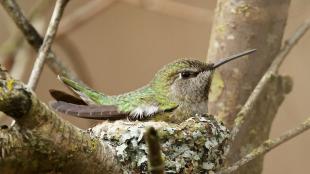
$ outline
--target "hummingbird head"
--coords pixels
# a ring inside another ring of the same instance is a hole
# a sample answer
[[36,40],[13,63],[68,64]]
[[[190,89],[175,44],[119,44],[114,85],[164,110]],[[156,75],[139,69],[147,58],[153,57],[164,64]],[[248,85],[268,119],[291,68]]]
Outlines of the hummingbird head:
[[152,83],[152,85],[163,92],[171,98],[175,102],[179,104],[183,102],[183,101],[188,103],[192,101],[194,102],[198,102],[201,100],[207,100],[209,90],[212,78],[214,67],[213,69],[213,64],[208,64],[197,60],[187,59],[180,59],[163,67],[156,75]]
[[198,108],[204,108],[205,111],[208,100],[208,95],[209,93],[213,75],[215,69],[228,62],[235,59],[251,53],[256,50],[249,50],[230,57],[222,59],[216,63],[212,63],[208,64],[197,60],[189,59],[181,59],[171,63],[163,67],[155,76],[151,84],[154,90],[156,90],[160,93],[167,96],[176,103],[180,105],[189,105],[189,107],[197,108],[199,112],[199,110],[204,110]]

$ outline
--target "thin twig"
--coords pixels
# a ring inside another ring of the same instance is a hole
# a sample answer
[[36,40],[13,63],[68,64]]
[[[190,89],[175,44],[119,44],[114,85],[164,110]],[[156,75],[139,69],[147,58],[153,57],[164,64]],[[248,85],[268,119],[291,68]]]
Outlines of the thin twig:
[[251,110],[253,105],[259,97],[262,90],[267,83],[270,76],[271,75],[277,72],[280,66],[283,61],[298,42],[305,34],[309,29],[310,27],[310,20],[306,20],[294,33],[286,42],[286,43],[272,63],[271,65],[263,77],[255,88],[245,104],[242,108],[240,112],[238,113],[239,117],[236,117],[235,123],[233,127],[231,135],[232,135],[231,140],[233,142],[235,138],[243,124],[246,118],[245,118]]
[[92,20],[96,16],[103,12],[115,2],[117,1],[115,0],[92,0],[94,1],[90,1],[85,5],[84,5],[76,10],[71,14],[63,19],[63,20],[56,39],[59,39],[81,26]]
[[46,34],[44,38],[43,43],[39,50],[38,56],[36,60],[29,79],[28,83],[28,87],[33,90],[36,88],[38,81],[44,66],[45,60],[50,50],[57,31],[60,21],[64,11],[65,7],[69,1],[70,0],[57,0],[56,3],[55,8],[52,15]]
[[155,174],[163,174],[164,172],[164,163],[163,159],[161,155],[161,148],[158,135],[157,136],[157,131],[152,127],[148,127],[144,135],[145,140],[148,147],[148,169],[150,173]]
[[277,72],[284,60],[290,52],[291,50],[298,42],[307,32],[310,28],[310,19],[307,19],[301,24],[291,37],[286,41],[285,40],[285,44],[283,47],[280,51],[276,58],[272,64],[270,68],[275,72]]
[[235,163],[231,166],[224,169],[218,172],[220,174],[231,173],[235,171],[240,167],[244,165],[254,159],[260,156],[265,154],[273,149],[287,141],[288,141],[302,133],[309,129],[310,129],[310,116],[308,119],[295,128],[292,129],[288,131],[279,137],[273,140],[270,140],[270,139],[266,141],[261,145],[255,149],[252,150],[252,152],[243,157],[243,158]]
[[[0,58],[0,62],[4,63],[5,66],[7,62],[12,64],[10,67],[6,66],[8,70],[13,77],[20,80],[25,73],[26,67],[27,66],[29,61],[28,52],[30,51],[26,44],[24,42],[24,38],[22,34],[16,29],[14,28],[11,35],[0,47]],[[50,5],[52,1],[40,0],[35,3],[33,7],[30,11],[28,16],[29,20],[33,23],[34,27],[37,22],[37,20],[36,19],[41,17],[43,12],[46,11],[46,7]],[[38,30],[43,30],[43,26],[40,26],[39,29],[36,27]]]
[[[305,34],[309,29],[310,27],[309,20],[306,20],[294,33],[288,40],[277,56],[274,60],[271,65],[257,85],[240,111],[237,115],[233,128],[231,132],[231,142],[235,142],[234,141],[242,127],[247,117],[251,111],[253,107],[268,84],[271,76],[277,72],[280,66],[283,61],[287,56],[291,50]],[[255,150],[251,151],[255,153]],[[230,150],[229,148],[228,151]]]
[[[0,0],[0,2],[4,8],[13,20],[17,26],[22,32],[29,43],[36,51],[38,51],[43,41],[42,37],[39,34],[36,30],[29,22],[22,12],[15,0]],[[68,67],[62,63],[56,56],[52,51],[49,51],[47,59],[47,62],[49,66],[56,74],[60,74],[79,81],[75,74],[67,68]]]

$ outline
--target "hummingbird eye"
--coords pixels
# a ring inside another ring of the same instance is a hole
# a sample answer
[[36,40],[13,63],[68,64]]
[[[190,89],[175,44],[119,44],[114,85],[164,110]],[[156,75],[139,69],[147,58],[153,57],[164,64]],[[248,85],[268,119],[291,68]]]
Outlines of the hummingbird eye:
[[198,72],[188,71],[184,71],[179,74],[180,78],[185,79],[193,77],[196,77],[198,74]]

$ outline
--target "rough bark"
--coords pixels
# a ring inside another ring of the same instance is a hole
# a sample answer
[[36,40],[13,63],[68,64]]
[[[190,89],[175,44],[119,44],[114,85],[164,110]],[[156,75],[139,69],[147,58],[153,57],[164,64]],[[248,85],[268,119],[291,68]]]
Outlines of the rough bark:
[[[235,119],[239,110],[245,103],[256,85],[268,68],[281,47],[282,39],[288,13],[289,0],[279,0],[271,1],[265,0],[233,1],[219,0],[216,9],[208,56],[210,62],[214,62],[216,58],[220,58],[229,55],[251,48],[256,48],[258,51],[247,60],[235,61],[222,67],[215,76],[213,84],[213,90],[210,97],[211,101],[209,107],[212,114],[216,115],[222,119],[228,127],[232,128]],[[288,81],[277,75],[271,75],[269,83],[257,103],[257,107],[253,107],[250,116],[246,118],[245,123],[234,141],[228,159],[228,163],[235,161],[268,138],[271,124],[278,108],[283,100],[283,96],[288,92],[282,84]],[[262,169],[262,165],[263,157],[244,167],[238,173],[260,173]]]
[[34,94],[30,91],[21,83],[12,79],[0,80],[0,110],[15,119],[16,123],[14,127],[0,130],[0,148],[1,146],[0,166],[1,172],[6,173],[76,173],[120,173],[120,167],[114,150],[109,145],[101,143],[98,139],[91,138],[90,135],[60,118],[43,103],[38,100]]

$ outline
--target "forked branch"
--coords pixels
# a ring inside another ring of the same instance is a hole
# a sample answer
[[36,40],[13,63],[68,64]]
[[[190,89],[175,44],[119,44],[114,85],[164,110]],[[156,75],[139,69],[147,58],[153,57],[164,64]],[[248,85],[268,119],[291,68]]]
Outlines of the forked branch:
[[[37,51],[38,51],[43,41],[42,37],[39,34],[36,30],[30,23],[24,15],[15,0],[0,0],[1,5],[2,5],[17,26],[22,32],[29,44]],[[68,69],[52,51],[48,52],[47,62],[49,66],[55,73],[55,74],[59,74],[67,76],[73,79],[79,80],[78,79],[74,73]]]
[[248,154],[235,163],[231,166],[224,169],[218,172],[218,174],[226,174],[231,173],[235,171],[242,166],[256,158],[267,153],[268,152],[282,144],[288,141],[304,132],[310,129],[310,116],[308,119],[295,128],[292,129],[288,131],[279,137],[273,140],[270,139],[264,142],[263,144],[256,148],[252,150],[252,152]]
[[237,117],[236,118],[233,128],[232,133],[232,141],[233,141],[235,137],[239,132],[240,128],[242,127],[244,122],[249,114],[249,112],[253,110],[254,103],[257,102],[258,99],[261,94],[261,93],[266,87],[268,83],[268,78],[273,74],[277,73],[278,70],[283,61],[298,42],[306,33],[309,30],[310,26],[310,20],[306,20],[303,24],[301,24],[291,37],[286,41],[284,46],[280,51],[263,77],[255,88],[245,104],[242,108]]

